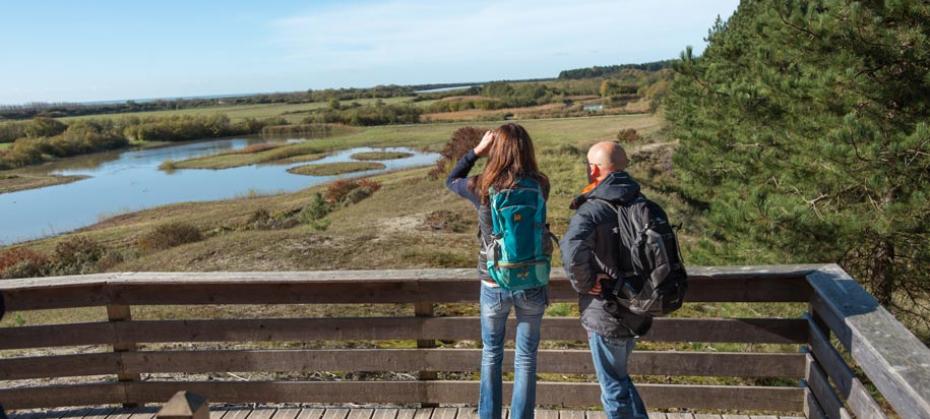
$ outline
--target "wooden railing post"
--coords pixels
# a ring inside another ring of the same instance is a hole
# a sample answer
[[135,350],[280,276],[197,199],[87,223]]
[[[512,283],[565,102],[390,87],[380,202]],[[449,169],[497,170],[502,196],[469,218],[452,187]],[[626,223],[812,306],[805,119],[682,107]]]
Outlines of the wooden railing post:
[[[414,308],[416,317],[434,317],[434,305],[430,302],[416,302]],[[435,371],[417,371],[418,380],[424,381],[437,380],[439,374]],[[429,339],[419,339],[417,342],[417,348],[434,348],[437,346],[435,340]],[[430,403],[424,400],[420,403],[422,407],[436,407],[439,405],[435,403]]]
[[209,419],[209,404],[205,398],[186,391],[180,391],[175,394],[159,411],[156,416],[159,419]]
[[[114,323],[132,320],[131,311],[131,306],[127,305],[106,305],[109,322]],[[113,351],[117,353],[130,352],[136,351],[137,345],[133,342],[121,342],[121,337],[117,334],[117,341],[113,343]],[[124,383],[138,381],[140,380],[140,374],[136,373],[126,373],[125,366],[121,361],[117,377],[119,382]],[[126,408],[137,408],[139,404],[129,399],[127,394],[127,398],[122,405]]]

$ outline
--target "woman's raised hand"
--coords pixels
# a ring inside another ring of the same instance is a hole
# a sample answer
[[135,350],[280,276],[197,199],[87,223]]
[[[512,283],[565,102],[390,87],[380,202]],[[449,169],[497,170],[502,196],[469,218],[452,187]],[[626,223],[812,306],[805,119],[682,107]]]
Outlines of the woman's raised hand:
[[488,130],[484,135],[479,144],[475,147],[474,151],[476,155],[480,157],[487,156],[491,144],[495,138],[494,130]]

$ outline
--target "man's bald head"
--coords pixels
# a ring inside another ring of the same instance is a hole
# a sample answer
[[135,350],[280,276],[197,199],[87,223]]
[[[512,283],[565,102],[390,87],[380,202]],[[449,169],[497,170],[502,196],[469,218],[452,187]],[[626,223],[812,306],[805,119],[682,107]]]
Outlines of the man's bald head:
[[625,170],[628,165],[629,161],[625,151],[619,144],[611,141],[605,141],[594,144],[589,150],[587,156],[588,163],[597,167],[595,174],[595,168],[591,167],[593,178],[599,182],[609,174],[613,172]]

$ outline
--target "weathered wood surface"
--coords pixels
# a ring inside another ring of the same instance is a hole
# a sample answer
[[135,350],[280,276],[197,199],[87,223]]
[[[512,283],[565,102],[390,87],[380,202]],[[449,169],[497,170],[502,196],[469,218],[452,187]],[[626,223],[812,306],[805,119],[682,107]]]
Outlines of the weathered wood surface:
[[[270,341],[347,340],[391,340],[395,339],[480,340],[480,320],[476,317],[374,317],[370,318],[305,318],[269,319],[168,320],[136,321],[112,323],[92,323],[46,326],[31,326],[11,328],[0,328],[0,349],[7,349],[123,343]],[[642,340],[669,342],[799,343],[807,343],[807,322],[803,319],[752,318],[742,319],[711,319],[657,318],[649,333]],[[586,334],[577,318],[543,318],[543,340],[587,340]],[[513,338],[515,319],[510,319],[507,330],[509,340]]]
[[809,368],[807,380],[807,384],[826,416],[830,419],[853,419],[843,405],[843,403],[835,393],[827,378],[825,373],[812,357],[809,360]]
[[[358,303],[475,302],[478,297],[479,284],[472,269],[421,269],[415,270],[279,272],[227,272],[121,273],[11,280],[0,282],[0,293],[4,294],[8,311],[95,306],[110,304],[129,305],[202,304],[267,304]],[[811,290],[803,276],[818,265],[717,268],[693,268],[689,270],[690,284],[688,299],[693,302],[807,302]],[[561,270],[555,269],[552,276],[550,297],[555,301],[574,301],[577,297]]]
[[[107,305],[106,308],[108,320],[111,324],[132,321],[131,307],[126,305]],[[122,339],[117,339],[112,345],[114,353],[121,354],[135,351],[137,347],[136,343]],[[121,362],[117,369],[117,379],[121,382],[138,381],[140,378],[140,374],[126,371]],[[126,400],[123,407],[138,407],[133,400]]]
[[[88,406],[121,403],[125,400],[124,384],[118,383],[95,383],[91,384],[67,385],[55,385],[36,388],[24,387],[0,389],[0,398],[5,408],[11,409],[37,408],[63,406]],[[161,402],[168,399],[170,395],[162,397]]]
[[886,416],[865,387],[845,362],[843,358],[830,343],[827,336],[812,319],[809,323],[810,339],[810,348],[814,357],[835,384],[842,399],[856,417],[863,418],[873,418],[880,419]]
[[[245,407],[219,405],[213,407],[210,412],[211,419],[253,419],[253,409],[264,417],[270,415],[264,411],[271,411],[271,419],[322,419],[330,409],[336,409],[338,413],[334,416],[345,414],[347,418],[353,415],[363,417],[370,412],[370,419],[413,419],[417,417],[431,419],[438,419],[437,410],[445,418],[450,418],[447,408],[400,409],[391,407],[365,408],[357,409],[314,407],[310,406],[298,407],[251,406]],[[100,419],[151,419],[157,408],[151,407],[135,409],[115,409],[109,408],[98,410],[103,414],[92,416],[88,415],[89,409],[72,409],[12,414],[11,419],[74,419],[94,417]],[[734,415],[649,412],[649,418],[664,419],[802,419],[799,417],[785,416]],[[565,410],[537,409],[535,415],[537,419],[604,419],[604,412],[597,410]],[[456,412],[453,419],[477,419],[477,413],[474,407],[453,408]],[[356,409],[365,413],[355,413]]]
[[[427,402],[432,403],[473,403],[477,398],[478,386],[476,382],[438,381],[374,381],[310,382],[290,381],[268,382],[168,382],[147,381],[107,384],[85,384],[14,390],[0,390],[0,398],[12,409],[122,402],[123,390],[129,398],[142,402],[162,402],[178,391],[187,390],[205,396],[213,402],[256,402],[371,403],[382,404]],[[714,386],[694,385],[642,384],[637,386],[647,404],[653,408],[684,407],[698,409],[718,409],[800,411],[803,404],[803,388],[790,387]],[[537,399],[546,403],[564,406],[591,406],[599,404],[600,391],[597,383],[562,383],[540,382],[537,391]],[[509,399],[510,383],[505,383],[505,399]]]
[[886,399],[903,418],[930,418],[930,350],[887,311],[864,289],[837,265],[829,265],[809,274],[808,279],[815,292],[811,304],[815,311],[831,329],[856,362]]
[[[263,371],[276,372],[299,371],[415,371],[420,370],[450,372],[480,370],[481,349],[338,349],[334,350],[253,350],[149,351],[129,353],[100,353],[0,359],[0,380],[12,380],[38,378],[113,374],[118,371],[137,376],[141,373],[171,373],[246,372]],[[804,378],[805,354],[781,353],[690,352],[634,351],[629,362],[630,373],[636,375],[708,376]],[[538,356],[538,371],[543,373],[594,374],[590,351],[586,350],[540,350]],[[506,350],[504,364],[505,371],[513,371],[513,350]]]

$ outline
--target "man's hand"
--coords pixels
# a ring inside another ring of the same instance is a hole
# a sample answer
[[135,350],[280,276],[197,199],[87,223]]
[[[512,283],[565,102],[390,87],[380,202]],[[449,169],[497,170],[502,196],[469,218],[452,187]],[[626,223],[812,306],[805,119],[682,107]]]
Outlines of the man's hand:
[[601,295],[602,291],[602,287],[601,282],[605,279],[609,279],[609,276],[602,274],[598,274],[596,277],[594,286],[588,291],[588,294],[597,296]]
[[495,138],[493,130],[488,130],[484,135],[479,144],[475,147],[474,151],[477,156],[482,157],[487,156],[491,145]]

